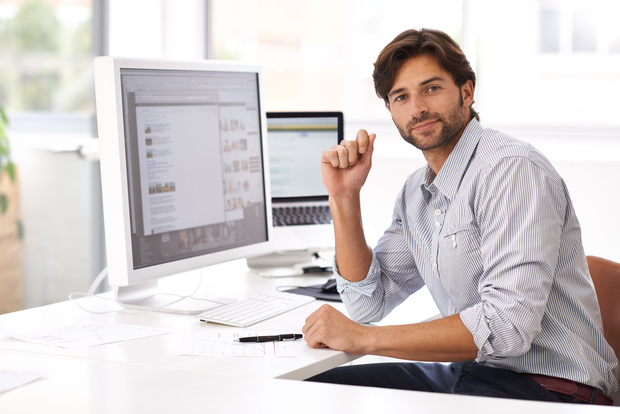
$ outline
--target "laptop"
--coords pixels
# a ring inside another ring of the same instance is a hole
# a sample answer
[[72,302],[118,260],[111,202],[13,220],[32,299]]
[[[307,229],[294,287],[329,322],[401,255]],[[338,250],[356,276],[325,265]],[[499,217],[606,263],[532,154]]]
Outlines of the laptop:
[[278,251],[331,250],[334,245],[334,236],[327,192],[321,178],[320,169],[320,158],[323,151],[331,148],[342,141],[344,133],[342,112],[267,112],[268,141],[273,215],[273,236]]

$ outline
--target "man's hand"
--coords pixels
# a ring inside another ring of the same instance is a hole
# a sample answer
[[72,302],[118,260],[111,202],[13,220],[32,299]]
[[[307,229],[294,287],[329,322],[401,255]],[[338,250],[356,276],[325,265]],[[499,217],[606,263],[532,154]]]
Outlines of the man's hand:
[[302,331],[306,342],[311,346],[317,348],[321,348],[328,347],[332,349],[346,352],[357,355],[362,355],[366,353],[363,346],[364,342],[363,338],[370,328],[361,325],[353,321],[331,306],[329,305],[324,305],[308,317]]
[[359,130],[354,141],[346,140],[328,150],[323,151],[321,158],[321,174],[324,183],[330,196],[334,197],[343,196],[359,193],[367,177],[371,167],[371,160],[376,134],[369,134],[364,130]]

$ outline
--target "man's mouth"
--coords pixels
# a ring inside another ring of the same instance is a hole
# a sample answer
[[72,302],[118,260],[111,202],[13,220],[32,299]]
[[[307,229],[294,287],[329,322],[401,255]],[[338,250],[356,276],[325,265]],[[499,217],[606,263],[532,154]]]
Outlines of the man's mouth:
[[413,130],[417,132],[422,132],[430,129],[435,126],[435,124],[439,122],[439,120],[430,120],[432,121],[427,121],[416,124],[412,129]]

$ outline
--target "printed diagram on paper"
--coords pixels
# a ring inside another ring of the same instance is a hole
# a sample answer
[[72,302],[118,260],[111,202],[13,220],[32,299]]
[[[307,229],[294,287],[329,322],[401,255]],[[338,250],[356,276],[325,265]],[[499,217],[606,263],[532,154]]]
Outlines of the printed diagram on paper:
[[246,342],[235,342],[234,339],[241,337],[263,335],[268,335],[271,333],[243,332],[234,331],[226,332],[211,332],[191,331],[184,334],[183,342],[179,354],[184,355],[219,356],[244,356],[267,357],[293,357],[298,350],[306,346],[304,340],[288,341],[278,341],[258,343]]
[[16,388],[34,381],[42,377],[41,373],[34,371],[20,371],[16,370],[0,369],[0,393]]
[[56,346],[71,349],[75,349],[92,346],[147,337],[152,336],[170,333],[172,331],[136,325],[131,325],[111,323],[88,323],[84,324],[43,331],[15,334],[11,335],[17,339],[38,344]]

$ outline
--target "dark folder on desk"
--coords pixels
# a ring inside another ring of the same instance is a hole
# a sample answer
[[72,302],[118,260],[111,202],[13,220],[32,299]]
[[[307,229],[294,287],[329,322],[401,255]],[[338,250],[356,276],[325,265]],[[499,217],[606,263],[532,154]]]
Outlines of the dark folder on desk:
[[320,284],[316,285],[304,287],[299,287],[286,290],[284,291],[286,292],[299,294],[314,297],[317,299],[322,300],[334,302],[342,302],[341,298],[339,293],[333,293],[323,292],[321,288],[324,285]]

